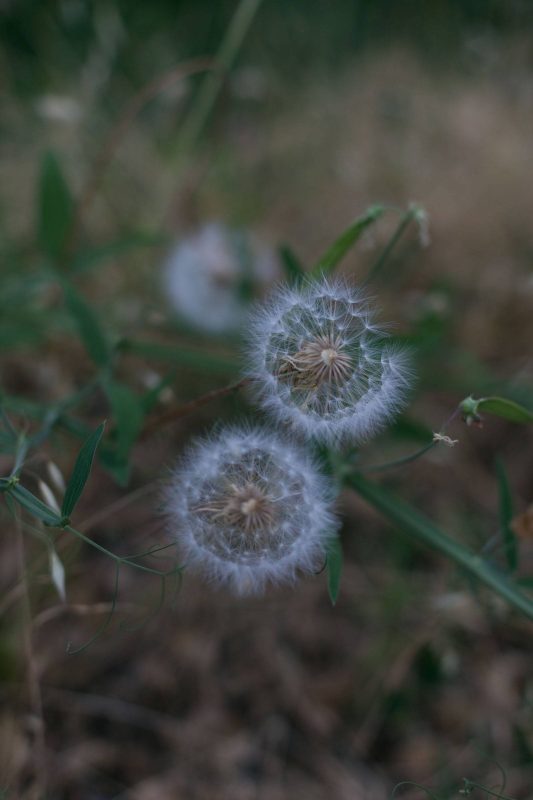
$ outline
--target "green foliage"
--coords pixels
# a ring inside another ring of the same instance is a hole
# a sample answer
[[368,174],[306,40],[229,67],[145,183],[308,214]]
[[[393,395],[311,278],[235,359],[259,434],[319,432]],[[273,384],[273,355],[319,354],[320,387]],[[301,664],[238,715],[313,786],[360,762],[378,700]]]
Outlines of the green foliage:
[[175,345],[162,344],[157,342],[148,342],[124,339],[118,343],[118,348],[121,352],[133,354],[157,361],[163,361],[196,370],[205,371],[214,374],[235,374],[238,370],[239,364],[237,359],[211,351],[204,351],[197,348]]
[[533,413],[523,406],[510,399],[492,396],[476,400],[472,397],[467,397],[461,402],[460,407],[463,416],[468,424],[477,423],[481,421],[481,412],[488,413],[519,424],[533,423]]
[[130,471],[129,457],[131,449],[135,443],[143,425],[144,417],[143,401],[128,386],[113,379],[104,379],[103,385],[111,406],[115,426],[111,434],[111,443],[101,453],[102,462],[122,486],[128,483]]
[[80,338],[91,358],[98,367],[105,367],[110,364],[112,352],[109,344],[93,309],[76,291],[71,285],[63,282],[66,304],[78,329]]
[[17,482],[9,482],[9,485],[5,486],[5,491],[21,506],[33,516],[42,521],[45,525],[55,527],[60,527],[62,523],[62,519],[60,515],[36,497],[24,487]]
[[38,241],[44,253],[54,262],[60,261],[73,220],[73,210],[74,206],[71,194],[56,155],[51,152],[46,152],[42,158],[39,186],[37,215],[38,221]]
[[84,443],[77,457],[72,474],[66,488],[61,510],[62,515],[65,519],[70,517],[77,503],[80,498],[90,473],[95,453],[105,428],[105,421],[98,426],[98,427]]
[[359,240],[361,236],[367,228],[379,219],[386,212],[386,207],[381,205],[373,205],[366,212],[353,223],[339,236],[318,261],[312,270],[312,274],[316,276],[332,273],[348,252]]
[[289,283],[292,284],[296,283],[305,277],[306,272],[301,262],[291,247],[285,244],[284,244],[279,247],[279,254],[286,278]]
[[491,564],[475,554],[464,545],[446,534],[420,512],[376,484],[369,481],[360,474],[354,473],[346,476],[346,484],[353,488],[391,522],[415,541],[422,543],[448,557],[469,574],[496,592],[512,606],[533,620],[533,600],[524,594],[515,582],[499,571]]
[[511,527],[511,523],[513,516],[513,505],[510,487],[505,467],[501,459],[496,459],[496,468],[499,486],[500,512],[500,527],[504,545],[505,553],[509,569],[515,571],[518,565],[518,548],[515,535]]

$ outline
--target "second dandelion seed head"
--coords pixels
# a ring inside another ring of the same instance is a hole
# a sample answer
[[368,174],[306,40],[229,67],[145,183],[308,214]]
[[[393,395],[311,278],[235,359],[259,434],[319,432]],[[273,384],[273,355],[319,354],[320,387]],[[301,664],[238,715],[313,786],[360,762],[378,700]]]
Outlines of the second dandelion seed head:
[[281,441],[275,434],[264,430],[235,428],[223,431],[216,436],[196,444],[177,470],[169,487],[167,507],[169,522],[176,532],[183,555],[190,566],[203,572],[217,582],[228,584],[238,593],[249,593],[264,590],[265,584],[292,581],[299,570],[310,571],[321,568],[327,543],[336,531],[337,523],[331,507],[334,490],[309,456],[291,443]]
[[281,423],[286,423],[303,435],[331,443],[344,439],[358,441],[366,439],[386,423],[403,404],[410,382],[410,371],[406,354],[391,346],[384,332],[374,323],[370,305],[362,293],[342,280],[332,281],[324,279],[295,288],[281,287],[266,305],[257,310],[252,321],[252,342],[249,352],[250,373],[260,404]]

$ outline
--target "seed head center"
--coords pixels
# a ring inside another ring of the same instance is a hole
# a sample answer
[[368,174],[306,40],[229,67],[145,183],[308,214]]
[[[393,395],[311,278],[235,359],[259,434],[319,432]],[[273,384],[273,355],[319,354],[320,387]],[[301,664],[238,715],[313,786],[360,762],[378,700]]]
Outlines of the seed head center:
[[315,389],[326,383],[339,385],[345,383],[351,376],[353,369],[353,363],[352,358],[345,348],[342,341],[337,336],[331,335],[304,342],[300,349],[293,355],[287,356],[283,359],[278,374],[281,379],[290,380],[295,388],[310,390]]
[[227,491],[218,497],[211,500],[208,504],[197,507],[196,511],[207,514],[213,522],[221,522],[241,530],[246,534],[269,530],[274,520],[273,500],[252,482],[240,487],[234,484],[227,487]]
[[334,361],[339,357],[339,353],[333,348],[327,348],[322,350],[320,356],[322,360],[328,367],[331,366]]
[[243,515],[250,515],[254,513],[257,509],[259,504],[257,497],[251,497],[250,499],[246,500],[241,503],[240,509]]

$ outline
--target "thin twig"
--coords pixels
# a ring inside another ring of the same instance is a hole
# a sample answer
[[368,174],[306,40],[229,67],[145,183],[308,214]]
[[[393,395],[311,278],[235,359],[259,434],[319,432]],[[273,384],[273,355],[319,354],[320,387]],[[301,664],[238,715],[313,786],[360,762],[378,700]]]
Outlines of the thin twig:
[[37,800],[42,800],[46,795],[47,780],[46,775],[47,764],[46,759],[44,718],[41,691],[33,646],[31,612],[28,582],[26,572],[24,542],[20,520],[17,513],[16,522],[17,554],[21,579],[21,593],[23,604],[23,613],[24,617],[22,631],[23,642],[27,674],[27,682],[34,734],[33,753],[33,797]]
[[[60,604],[46,609],[37,616],[33,621],[33,627],[37,628],[53,620],[66,614],[74,613],[80,616],[86,616],[102,614],[107,614],[111,611],[112,605],[108,602],[101,602],[93,604]],[[116,610],[129,611],[137,611],[139,607],[132,603],[121,603],[116,605]]]
[[219,399],[234,393],[242,388],[250,382],[250,378],[244,378],[237,382],[221,388],[212,390],[201,396],[193,400],[174,408],[170,409],[151,420],[145,427],[140,438],[141,440],[149,436],[162,427],[169,424],[194,412],[199,408],[210,403],[214,400]]
[[133,491],[124,496],[119,498],[115,501],[92,515],[78,525],[78,529],[85,533],[99,523],[104,521],[109,517],[125,509],[134,502],[151,493],[157,488],[158,482],[152,482]]

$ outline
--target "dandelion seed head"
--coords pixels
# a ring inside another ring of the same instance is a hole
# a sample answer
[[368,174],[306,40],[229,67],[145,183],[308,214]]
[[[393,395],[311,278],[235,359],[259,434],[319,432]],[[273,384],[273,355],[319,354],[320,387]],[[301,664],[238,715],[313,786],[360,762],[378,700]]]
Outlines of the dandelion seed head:
[[177,244],[168,258],[163,271],[163,286],[170,305],[178,314],[195,327],[211,333],[228,332],[239,328],[245,320],[250,300],[260,295],[265,287],[276,279],[278,272],[277,262],[270,250],[251,234],[227,228],[217,223],[209,223]]
[[168,488],[166,505],[169,523],[176,535],[187,565],[200,571],[216,582],[229,585],[237,593],[244,594],[263,591],[267,584],[293,581],[299,571],[308,572],[321,568],[327,543],[336,530],[337,522],[332,510],[333,488],[307,454],[294,445],[281,440],[269,431],[231,428],[193,446],[173,476]]
[[360,291],[341,280],[324,279],[295,288],[281,286],[266,304],[256,309],[251,319],[252,341],[248,353],[249,373],[259,403],[281,423],[287,423],[300,434],[330,443],[342,440],[361,441],[372,435],[385,425],[404,404],[411,377],[408,357],[402,350],[391,345],[385,330],[375,324],[369,302]]

